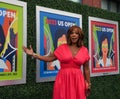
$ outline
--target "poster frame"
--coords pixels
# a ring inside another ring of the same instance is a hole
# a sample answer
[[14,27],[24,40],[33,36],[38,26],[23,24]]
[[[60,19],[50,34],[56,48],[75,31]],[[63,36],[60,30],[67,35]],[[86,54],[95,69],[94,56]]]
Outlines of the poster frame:
[[[17,79],[13,77],[13,79],[9,79],[3,80],[0,81],[0,86],[12,85],[21,84],[25,84],[26,82],[26,55],[27,54],[23,53],[22,48],[23,45],[27,46],[27,3],[25,2],[20,1],[16,0],[11,0],[13,1],[7,0],[0,0],[0,3],[6,5],[10,5],[7,7],[7,8],[4,6],[1,7],[8,9],[13,9],[11,8],[9,6],[18,7],[19,7],[22,9],[20,10],[22,13],[21,19],[23,24],[19,23],[17,24],[21,24],[20,26],[22,27],[20,31],[21,31],[22,38],[23,39],[19,39],[18,40],[19,45],[18,45],[17,49],[21,51],[17,52],[19,53],[19,56],[16,56],[20,59],[17,59],[17,63],[18,61],[22,62],[20,64],[21,69],[20,72],[20,78],[17,78]],[[16,72],[13,72],[14,75]],[[17,11],[17,9],[14,9],[15,10]],[[22,44],[21,41],[21,40],[22,40]],[[22,59],[19,58],[21,57]],[[18,62],[17,65],[18,67]],[[19,36],[17,37],[19,38]]]

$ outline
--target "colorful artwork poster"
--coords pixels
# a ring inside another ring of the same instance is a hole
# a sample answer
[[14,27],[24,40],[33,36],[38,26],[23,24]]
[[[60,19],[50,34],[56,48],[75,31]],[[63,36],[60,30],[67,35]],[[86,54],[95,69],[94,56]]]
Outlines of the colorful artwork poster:
[[[66,37],[65,35],[68,29],[69,28],[74,25],[80,26],[81,28],[82,20],[82,16],[77,14],[66,12],[58,10],[56,10],[48,8],[38,6],[36,7],[37,11],[37,23],[38,21],[37,28],[37,45],[38,51],[40,55],[48,55],[52,52],[60,45],[66,43]],[[52,62],[48,62],[40,61],[38,59],[37,64],[37,82],[48,81],[53,81],[60,68],[60,65],[58,60]]]
[[[23,77],[22,72],[23,74],[23,55],[22,51],[23,39],[23,7],[20,6],[20,5],[20,2],[15,2],[13,3],[5,0],[2,1],[0,0],[0,82],[1,86],[3,83],[7,85],[8,84],[13,84],[10,82],[4,82],[4,81],[21,80]],[[19,5],[14,5],[14,3],[18,3],[19,3]]]
[[118,37],[118,22],[116,21],[107,20],[98,18],[90,17],[89,18],[89,37],[90,41],[89,43],[90,47],[91,63],[90,62],[91,70],[91,76],[101,76],[114,74],[118,74],[119,72],[119,54]]

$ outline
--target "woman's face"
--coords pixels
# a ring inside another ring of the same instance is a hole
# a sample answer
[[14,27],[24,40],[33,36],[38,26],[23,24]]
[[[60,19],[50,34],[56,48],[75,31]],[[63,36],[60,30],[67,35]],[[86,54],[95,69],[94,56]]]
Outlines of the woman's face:
[[106,55],[107,57],[108,49],[108,40],[106,38],[103,42],[102,40],[102,51],[103,55]]
[[78,41],[79,37],[79,33],[77,29],[75,29],[71,32],[70,37],[72,44],[76,44]]

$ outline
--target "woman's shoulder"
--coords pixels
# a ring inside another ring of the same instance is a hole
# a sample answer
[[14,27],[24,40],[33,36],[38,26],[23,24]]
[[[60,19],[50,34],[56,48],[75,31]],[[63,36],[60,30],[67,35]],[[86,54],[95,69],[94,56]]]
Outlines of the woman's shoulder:
[[88,48],[87,47],[83,45],[81,48],[84,50],[88,50]]
[[66,48],[67,44],[62,44],[60,45],[55,49],[60,50],[61,50],[65,48]]

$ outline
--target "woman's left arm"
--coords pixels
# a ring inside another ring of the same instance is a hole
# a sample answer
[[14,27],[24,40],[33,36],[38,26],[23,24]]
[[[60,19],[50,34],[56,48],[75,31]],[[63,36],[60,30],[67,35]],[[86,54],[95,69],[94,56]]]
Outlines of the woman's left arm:
[[90,93],[91,86],[90,75],[89,62],[88,61],[84,63],[83,66],[84,77],[88,88],[87,87],[88,91],[87,89],[87,95],[91,94]]

